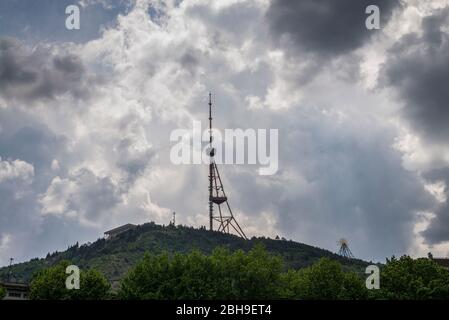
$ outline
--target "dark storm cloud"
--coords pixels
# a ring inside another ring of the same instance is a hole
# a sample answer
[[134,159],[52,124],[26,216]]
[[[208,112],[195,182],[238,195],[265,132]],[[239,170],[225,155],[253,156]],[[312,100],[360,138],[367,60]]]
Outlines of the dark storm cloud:
[[109,177],[98,177],[91,171],[87,169],[81,169],[70,177],[71,181],[75,182],[78,187],[78,191],[69,195],[67,212],[73,210],[85,214],[85,216],[94,219],[106,211],[111,209],[120,202],[121,198],[120,192],[116,186]]
[[72,56],[68,55],[69,56],[57,57],[53,58],[53,63],[56,69],[64,73],[69,75],[73,75],[76,77],[80,78],[84,71],[84,67],[76,56]]
[[[418,175],[403,169],[400,154],[390,147],[392,137],[388,134],[376,133],[376,142],[370,142],[361,137],[356,137],[359,133],[354,132],[352,137],[340,132],[340,138],[335,138],[326,133],[315,141],[317,145],[313,159],[314,163],[304,165],[305,176],[307,180],[308,190],[294,197],[280,198],[278,205],[284,215],[279,225],[290,234],[301,232],[312,238],[316,233],[329,248],[339,236],[348,237],[352,240],[353,251],[359,256],[382,261],[387,255],[406,253],[413,240],[412,231],[416,212],[429,208],[434,203],[420,183]],[[298,212],[303,214],[303,225],[296,223]],[[320,150],[326,149],[326,154],[320,154]]]
[[30,49],[17,40],[9,38],[0,38],[0,92],[6,97],[29,102],[40,98],[52,99],[56,96],[64,94],[69,94],[76,98],[79,97],[87,97],[92,87],[95,83],[94,79],[89,77],[86,72],[81,60],[74,55],[70,54],[55,55],[48,48],[40,47]]
[[19,108],[8,108],[4,109],[0,109],[0,157],[3,159],[20,159],[34,166],[35,174],[33,185],[36,192],[44,192],[52,178],[53,174],[50,170],[51,164],[54,159],[66,159],[68,155],[67,146],[68,139],[65,136],[56,134],[43,124],[22,112]]
[[432,16],[424,18],[422,24],[422,37],[414,33],[405,35],[389,52],[389,56],[383,67],[380,80],[382,85],[394,87],[404,103],[403,114],[417,132],[430,141],[447,144],[449,135],[449,35],[442,29],[448,26],[449,20],[449,9],[445,9]]
[[293,49],[303,52],[315,54],[321,57],[332,57],[348,53],[362,46],[372,35],[376,34],[376,30],[368,30],[365,25],[365,21],[368,16],[365,11],[369,5],[377,5],[381,12],[381,27],[385,26],[392,13],[393,9],[401,4],[397,0],[285,0],[273,0],[267,12],[267,16],[272,34],[278,44],[284,44],[283,40],[287,40],[287,43],[293,45]]
[[323,116],[324,111],[303,105],[287,114],[262,114],[256,119],[234,104],[234,109],[226,111],[236,123],[224,127],[256,127],[279,128],[279,170],[276,175],[262,178],[248,171],[237,170],[233,172],[230,166],[222,166],[223,176],[231,182],[225,184],[232,200],[231,206],[244,211],[251,219],[259,219],[262,212],[273,212],[276,218],[276,230],[286,237],[333,250],[337,249],[336,241],[341,237],[350,238],[352,251],[359,257],[370,260],[383,261],[387,256],[404,254],[415,240],[413,229],[416,222],[416,213],[432,209],[435,203],[434,199],[425,189],[417,173],[403,169],[401,153],[392,148],[397,132],[386,124],[369,116],[339,119]]
[[116,150],[118,157],[117,166],[126,172],[131,180],[131,181],[140,175],[148,165],[148,164],[155,155],[155,151],[151,149],[147,149],[138,151],[134,148],[133,141],[128,138],[124,138],[117,144]]
[[36,74],[31,70],[27,70],[21,65],[25,62],[21,60],[21,56],[17,53],[21,51],[20,46],[18,42],[12,39],[0,39],[0,88],[4,88],[9,86],[20,85],[25,85],[34,82],[36,78]]
[[[434,211],[435,216],[431,220],[429,225],[426,230],[422,232],[422,234],[428,244],[436,244],[444,242],[449,240],[449,201],[438,204]],[[423,176],[431,182],[444,182],[445,185],[444,192],[448,196],[449,176],[449,167],[444,168],[431,170]]]
[[190,73],[195,74],[197,70],[200,65],[200,62],[196,52],[185,52],[187,53],[183,54],[179,60],[182,67],[190,72]]

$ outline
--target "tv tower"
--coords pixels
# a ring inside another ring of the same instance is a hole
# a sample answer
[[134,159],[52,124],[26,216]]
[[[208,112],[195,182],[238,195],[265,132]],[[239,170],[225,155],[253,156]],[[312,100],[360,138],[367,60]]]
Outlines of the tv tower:
[[[216,164],[214,160],[215,150],[212,145],[213,140],[212,127],[212,96],[209,92],[209,131],[210,135],[209,144],[209,155],[210,159],[209,170],[209,210],[210,230],[214,231],[214,222],[218,223],[216,230],[220,232],[229,233],[231,229],[236,232],[241,237],[247,239],[245,234],[234,217],[223,187],[222,181]],[[218,214],[214,214],[214,203],[218,209]],[[225,208],[222,210],[222,205],[225,204]],[[228,212],[226,214],[226,208]]]

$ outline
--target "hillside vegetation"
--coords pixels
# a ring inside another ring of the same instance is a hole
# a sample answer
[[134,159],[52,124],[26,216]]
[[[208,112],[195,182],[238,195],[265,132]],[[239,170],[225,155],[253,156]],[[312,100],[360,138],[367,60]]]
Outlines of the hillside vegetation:
[[[207,230],[181,226],[163,226],[152,223],[147,223],[125,232],[109,240],[99,239],[93,243],[81,245],[76,244],[64,251],[52,253],[41,259],[36,258],[24,263],[17,264],[12,267],[12,273],[17,280],[28,282],[37,271],[53,266],[63,260],[71,261],[82,269],[95,269],[103,273],[115,288],[118,283],[131,268],[143,259],[146,252],[156,254],[164,252],[173,253],[188,253],[195,249],[207,255],[211,254],[216,247],[223,247],[228,249],[232,252],[241,249],[246,252],[253,248],[256,244],[261,244],[268,252],[281,257],[284,263],[283,270],[300,269],[311,265],[321,258],[326,257],[340,262],[345,270],[363,273],[365,268],[368,263],[361,260],[344,258],[326,250],[293,241],[268,239],[263,237],[245,240],[236,236]],[[8,267],[2,267],[0,271],[0,279],[5,278],[8,271]]]

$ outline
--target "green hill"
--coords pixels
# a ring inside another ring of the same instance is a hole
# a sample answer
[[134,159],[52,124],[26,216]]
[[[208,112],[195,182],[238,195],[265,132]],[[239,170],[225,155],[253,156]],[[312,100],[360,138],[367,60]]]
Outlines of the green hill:
[[[50,266],[62,260],[68,260],[82,268],[94,268],[100,271],[115,285],[130,268],[143,257],[145,252],[159,253],[163,251],[174,252],[188,252],[194,249],[199,250],[207,254],[213,251],[218,246],[226,247],[233,251],[240,249],[247,251],[260,242],[269,252],[282,256],[285,262],[285,268],[299,269],[310,265],[322,257],[328,257],[338,261],[347,269],[362,273],[368,263],[361,260],[343,258],[329,251],[297,242],[284,240],[275,240],[267,238],[253,238],[249,240],[245,240],[236,236],[213,231],[209,231],[203,228],[198,229],[182,226],[163,226],[152,223],[147,223],[122,233],[111,239],[100,239],[93,243],[81,245],[76,244],[65,251],[52,253],[41,259],[36,258],[24,263],[17,264],[12,267],[12,272],[15,278],[20,281],[29,281],[33,273],[39,270]],[[2,267],[0,271],[0,279],[6,278],[8,267]]]

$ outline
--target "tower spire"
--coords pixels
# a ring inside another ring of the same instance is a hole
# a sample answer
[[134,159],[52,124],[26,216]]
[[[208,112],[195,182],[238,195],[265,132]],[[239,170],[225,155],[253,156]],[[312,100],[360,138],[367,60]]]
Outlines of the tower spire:
[[[209,155],[210,159],[209,168],[209,210],[210,230],[214,230],[214,222],[218,222],[217,231],[228,233],[232,230],[242,237],[248,239],[233,215],[233,214],[223,187],[222,181],[216,164],[214,160],[215,150],[212,144],[213,140],[212,125],[212,94],[209,92],[209,131],[210,135],[209,144]],[[214,215],[214,203],[217,207],[218,211],[218,215]],[[222,211],[221,205],[226,204],[226,206]],[[227,208],[228,214],[224,213]]]
[[209,142],[209,155],[210,159],[209,164],[209,213],[210,227],[210,231],[214,230],[213,229],[213,204],[212,200],[213,194],[213,172],[214,168],[213,164],[214,164],[213,160],[214,152],[212,145],[213,136],[212,135],[212,95],[210,91],[209,93],[209,133],[210,137]]

